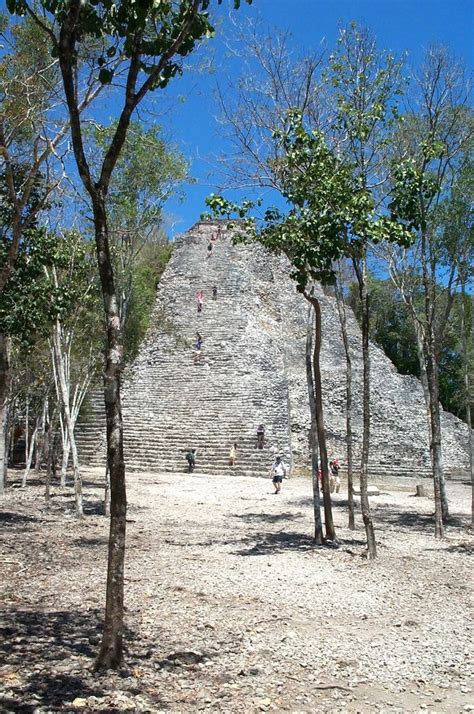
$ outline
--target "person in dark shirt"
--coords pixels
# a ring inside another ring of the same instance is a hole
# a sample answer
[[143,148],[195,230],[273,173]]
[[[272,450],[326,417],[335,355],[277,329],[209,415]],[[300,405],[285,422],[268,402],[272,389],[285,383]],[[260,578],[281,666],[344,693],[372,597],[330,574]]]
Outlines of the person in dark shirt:
[[263,449],[264,445],[265,428],[263,424],[260,424],[257,428],[257,448],[259,449]]
[[341,482],[339,475],[340,465],[338,459],[334,459],[329,462],[330,472],[330,492],[333,493],[334,491],[339,494]]
[[188,463],[188,473],[192,473],[195,467],[195,463],[197,451],[196,449],[189,449],[185,457]]
[[196,332],[196,340],[194,344],[193,359],[194,363],[196,363],[200,361],[201,357],[201,350],[203,341],[201,336],[199,332]]

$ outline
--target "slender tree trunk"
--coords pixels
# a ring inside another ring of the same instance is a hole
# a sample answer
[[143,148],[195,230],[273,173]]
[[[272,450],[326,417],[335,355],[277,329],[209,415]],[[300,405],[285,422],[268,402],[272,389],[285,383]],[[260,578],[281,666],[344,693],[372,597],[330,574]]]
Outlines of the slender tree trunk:
[[416,338],[418,362],[420,369],[420,379],[422,386],[425,404],[426,415],[428,431],[428,436],[431,432],[431,416],[429,403],[430,401],[430,397],[428,381],[426,367],[423,330],[420,324],[416,313],[413,308],[412,315],[412,321],[414,326]]
[[314,522],[315,527],[314,534],[315,543],[319,545],[323,543],[323,533],[318,472],[318,445],[317,434],[316,411],[312,365],[312,339],[314,328],[313,308],[309,305],[306,345],[306,372],[311,421],[310,432],[313,500]]
[[424,349],[427,379],[429,392],[430,422],[430,448],[432,464],[435,508],[435,535],[438,539],[444,536],[444,525],[442,501],[442,487],[443,473],[441,443],[441,433],[439,399],[438,370],[436,355],[436,342],[434,329],[434,306],[431,281],[428,272],[428,264],[427,247],[428,237],[423,230],[421,237],[421,256],[425,320],[425,332]]
[[463,275],[461,282],[461,337],[463,361],[463,374],[465,397],[466,422],[468,430],[468,437],[469,459],[471,486],[471,526],[474,526],[474,443],[472,425],[471,402],[471,389],[469,369],[469,354],[468,341],[469,337],[473,332],[472,328],[469,331],[466,319],[466,305],[467,301],[465,280]]
[[110,476],[111,497],[110,508],[110,525],[107,584],[104,628],[101,646],[95,665],[96,669],[118,667],[123,659],[123,628],[124,568],[126,525],[126,497],[125,468],[123,452],[123,426],[120,393],[120,380],[123,367],[123,343],[117,304],[109,245],[105,204],[105,196],[96,194],[93,198],[94,219],[97,254],[106,321],[106,360],[104,378],[104,393],[107,428],[107,459]]
[[[61,437],[62,453],[60,483],[61,488],[65,488],[67,483],[67,470],[69,461],[70,449],[70,445],[68,437],[68,431],[64,421],[62,412],[60,410],[59,417],[59,424]],[[54,347],[51,350],[52,359],[54,370],[55,384],[58,401],[61,404],[60,388],[58,375],[55,363],[56,362],[54,352]]]
[[5,429],[7,417],[7,409],[10,381],[11,370],[10,359],[11,341],[9,337],[0,333],[0,496],[4,495],[5,481],[5,470],[6,472],[5,462],[8,457],[6,450],[6,433]]
[[26,398],[25,421],[25,468],[28,459],[29,449],[29,395],[27,392]]
[[70,386],[67,382],[61,339],[61,325],[58,319],[56,320],[53,331],[53,347],[54,357],[59,384],[59,392],[67,433],[68,441],[71,449],[73,466],[74,484],[76,514],[78,518],[83,518],[83,508],[82,481],[79,467],[79,463],[74,431],[74,425],[71,417],[70,406]]
[[325,518],[326,539],[332,541],[336,540],[336,534],[333,520],[331,498],[330,493],[328,459],[324,423],[322,392],[322,384],[320,366],[321,336],[321,310],[319,301],[315,296],[304,293],[306,298],[314,308],[315,316],[315,337],[313,351],[313,371],[315,406],[315,413],[322,478],[323,501]]
[[9,424],[10,420],[10,414],[8,411],[6,421],[6,447],[5,445],[6,452],[4,466],[3,481],[5,489],[7,485],[7,480],[8,464],[12,462],[13,456],[13,451],[14,441],[13,434],[14,428]]
[[362,345],[363,367],[363,431],[361,455],[360,486],[362,516],[365,528],[368,548],[368,559],[375,559],[377,555],[375,537],[368,495],[368,464],[370,440],[370,363],[369,340],[369,300],[367,278],[367,265],[366,248],[362,260],[362,271],[358,271],[358,275],[362,314]]
[[50,490],[52,466],[52,428],[51,421],[47,413],[45,424],[45,455],[46,465],[45,488],[45,502],[47,507],[49,507],[50,501]]
[[38,429],[38,423],[37,423],[29,441],[29,447],[25,465],[25,469],[23,474],[22,483],[22,488],[25,488],[31,467],[34,452],[36,444]]
[[336,282],[336,299],[346,360],[346,440],[347,479],[348,499],[348,526],[351,531],[355,529],[354,493],[353,482],[353,454],[352,431],[352,366],[347,329],[347,318],[343,294],[338,282]]
[[62,456],[61,471],[60,484],[62,488],[65,488],[67,484],[67,470],[69,461],[70,449],[70,444],[69,439],[67,435],[67,431],[65,429],[62,435]]
[[105,473],[104,492],[104,513],[106,517],[110,517],[110,479],[108,462],[107,461]]
[[[432,425],[433,411],[431,406],[432,394],[432,389],[430,380],[428,376],[428,363],[431,359],[430,354],[431,348],[426,346],[426,341],[421,334],[421,327],[415,325],[415,330],[417,334],[417,346],[420,368],[420,374],[425,400],[425,404],[427,412],[427,421],[430,444],[433,444],[433,423]],[[435,431],[439,431],[439,453],[437,456],[430,445],[430,451],[433,473],[436,468],[439,487],[439,496],[441,503],[441,510],[443,522],[447,521],[449,517],[449,509],[444,472],[442,465],[441,450],[441,433],[439,403],[439,388],[436,388],[437,396],[437,402],[434,410],[437,414],[436,418],[439,424]],[[438,371],[437,360],[431,367],[438,383]],[[429,341],[430,328],[428,325],[428,333],[427,338]],[[434,340],[431,346],[434,347]]]
[[434,347],[433,340],[428,348],[427,363],[427,373],[430,392],[430,407],[431,421],[430,448],[432,461],[434,488],[435,512],[435,536],[441,539],[444,535],[441,482],[441,476],[443,469],[442,463],[440,418],[437,367],[435,357],[432,351]]
[[43,452],[44,448],[44,420],[45,416],[44,411],[44,404],[41,419],[37,422],[36,443],[36,448],[34,454],[34,470],[39,473],[41,469],[41,465]]
[[[429,346],[427,346],[427,341],[429,337],[431,318],[427,319],[425,329],[421,325],[412,302],[405,299],[406,304],[408,304],[414,327],[416,336],[418,361],[420,369],[420,379],[423,389],[427,419],[427,424],[430,445],[432,442],[432,424],[431,393],[428,375]],[[441,470],[438,465],[439,496],[441,501],[441,509],[443,522],[446,522],[449,517],[449,510],[444,473],[441,461]],[[430,453],[433,474],[435,469],[433,451],[430,446]],[[439,394],[437,410],[439,418]],[[436,363],[435,371],[437,375],[438,369]],[[428,286],[425,290],[429,290]]]

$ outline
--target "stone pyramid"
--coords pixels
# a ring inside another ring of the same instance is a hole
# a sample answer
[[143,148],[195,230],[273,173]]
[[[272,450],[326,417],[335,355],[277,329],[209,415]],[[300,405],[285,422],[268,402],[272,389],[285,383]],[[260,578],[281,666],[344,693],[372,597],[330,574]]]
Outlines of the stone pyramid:
[[[135,362],[124,374],[123,403],[126,466],[130,469],[185,471],[185,450],[197,447],[197,471],[214,474],[268,475],[273,458],[279,453],[298,475],[309,471],[309,417],[305,367],[305,345],[308,314],[307,302],[295,290],[286,259],[271,255],[258,245],[235,245],[225,222],[198,222],[191,230],[176,240],[175,250],[158,287],[151,325]],[[371,345],[371,441],[370,470],[373,474],[428,475],[430,462],[426,415],[421,385],[415,377],[401,376],[380,348]],[[345,360],[336,303],[320,289],[323,321],[322,356],[323,395],[329,452],[345,463]],[[78,426],[78,447],[83,461],[99,465],[105,458],[104,420],[100,392],[93,400],[90,418]],[[467,425],[449,413],[442,412],[444,462],[447,473],[468,468]],[[356,456],[360,452],[362,367],[359,326],[349,310],[348,323],[354,370],[354,435]],[[194,363],[192,354],[196,331],[204,338],[200,363]],[[256,427],[265,424],[266,436],[264,450],[256,450]],[[228,466],[229,449],[235,441],[238,445],[236,466]],[[208,243],[219,227],[221,234],[208,258]],[[197,312],[196,293],[201,290],[205,293],[202,312]],[[212,299],[212,286],[217,286],[217,300]]]

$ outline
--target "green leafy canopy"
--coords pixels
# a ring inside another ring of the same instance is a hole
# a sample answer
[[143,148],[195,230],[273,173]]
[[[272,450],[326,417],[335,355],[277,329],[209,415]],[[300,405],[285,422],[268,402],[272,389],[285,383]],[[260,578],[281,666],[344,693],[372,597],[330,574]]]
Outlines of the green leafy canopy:
[[[151,75],[155,68],[155,58],[163,57],[176,40],[179,28],[186,27],[186,32],[176,51],[181,58],[190,54],[194,49],[197,41],[204,37],[212,37],[215,31],[207,13],[212,0],[182,0],[178,2],[171,0],[91,0],[84,2],[77,0],[42,0],[36,4],[46,13],[53,17],[59,26],[66,25],[77,7],[78,17],[75,25],[76,41],[79,45],[88,38],[104,41],[104,48],[97,58],[99,81],[106,85],[113,81],[115,69],[113,62],[118,57],[132,59],[136,54],[137,37],[141,39],[140,70]],[[159,75],[154,80],[154,87],[165,87],[171,78],[182,71],[180,64],[170,59],[163,66]],[[11,14],[26,15],[31,10],[27,0],[6,0],[7,8]],[[234,8],[239,9],[242,0],[234,0]],[[57,45],[53,51],[54,57],[58,55]],[[216,0],[217,4],[222,4],[222,0]],[[245,0],[248,5],[253,0]]]

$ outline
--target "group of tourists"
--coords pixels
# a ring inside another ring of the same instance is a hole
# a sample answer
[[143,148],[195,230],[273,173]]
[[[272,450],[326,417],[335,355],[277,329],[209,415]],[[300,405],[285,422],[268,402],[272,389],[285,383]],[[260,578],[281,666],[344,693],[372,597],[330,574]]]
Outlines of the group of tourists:
[[[274,494],[280,493],[283,479],[288,475],[288,468],[279,455],[274,460],[271,469],[271,476],[274,489]],[[188,473],[192,473],[196,465],[197,448],[192,448],[187,451],[185,456],[188,466]],[[263,449],[265,440],[265,427],[262,423],[258,425],[256,432],[256,449]],[[228,462],[231,467],[235,466],[237,458],[238,447],[238,443],[234,442],[230,448]]]
[[[256,431],[256,448],[263,449],[264,446],[265,428],[263,424],[259,424]],[[230,449],[229,456],[229,465],[234,466],[236,462],[238,445],[237,442],[234,442]]]
[[[204,291],[199,289],[196,293],[197,313],[199,314],[202,312],[204,303]],[[218,287],[215,284],[212,288],[212,296],[213,300],[217,300]]]

